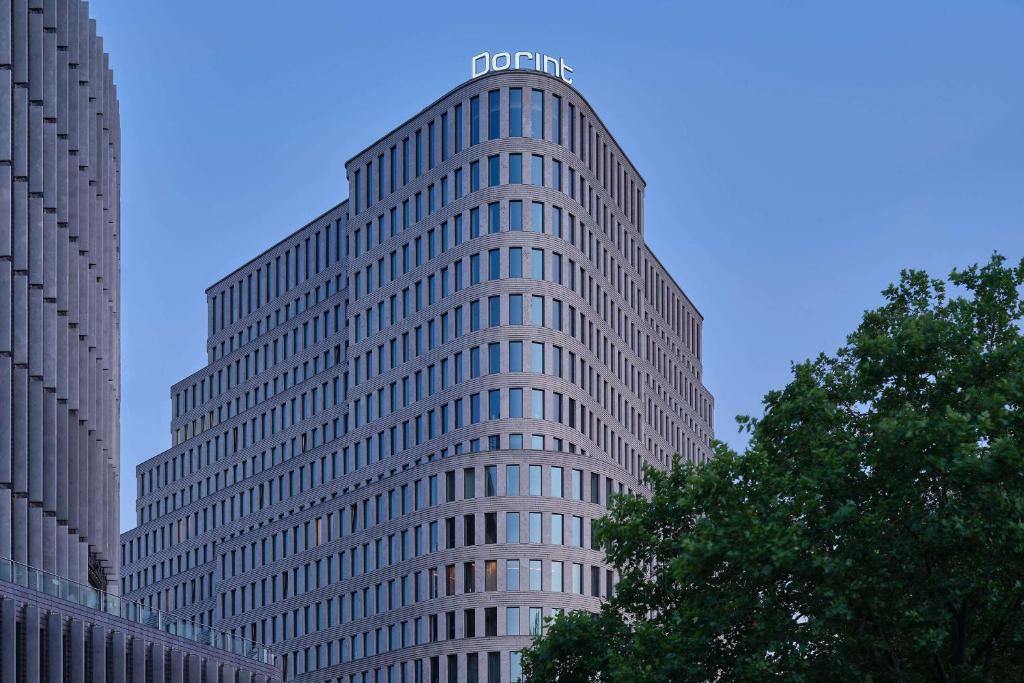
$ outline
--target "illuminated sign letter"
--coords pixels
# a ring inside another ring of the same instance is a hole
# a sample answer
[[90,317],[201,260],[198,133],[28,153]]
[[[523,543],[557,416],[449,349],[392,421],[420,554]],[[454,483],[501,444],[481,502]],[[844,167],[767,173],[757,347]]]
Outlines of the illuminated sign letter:
[[[471,61],[471,65],[472,79],[490,72],[490,54],[487,52],[483,52],[473,57]],[[483,62],[483,69],[480,71],[477,70],[477,64],[481,59]]]
[[565,62],[564,58],[560,58],[560,75],[563,81],[564,81],[568,84],[572,84],[572,77],[568,75],[573,72],[573,69]]
[[[506,70],[510,68],[511,64],[511,55],[507,52],[494,53],[491,63],[491,66],[494,71]],[[501,60],[502,64],[499,64],[499,60]]]

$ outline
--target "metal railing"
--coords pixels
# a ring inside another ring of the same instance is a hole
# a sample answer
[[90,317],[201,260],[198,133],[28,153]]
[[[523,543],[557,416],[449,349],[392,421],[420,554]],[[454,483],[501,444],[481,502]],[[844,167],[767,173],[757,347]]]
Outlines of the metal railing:
[[33,590],[162,631],[166,633],[264,663],[273,665],[275,657],[267,647],[248,639],[230,634],[144,605],[5,558],[0,557],[0,580]]

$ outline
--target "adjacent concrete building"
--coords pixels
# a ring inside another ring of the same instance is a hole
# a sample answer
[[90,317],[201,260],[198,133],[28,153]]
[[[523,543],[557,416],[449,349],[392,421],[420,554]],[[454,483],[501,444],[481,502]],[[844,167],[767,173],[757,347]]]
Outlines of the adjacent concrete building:
[[270,654],[263,648],[119,598],[119,454],[120,364],[119,341],[120,283],[120,131],[117,96],[107,58],[86,4],[77,0],[24,0],[0,3],[0,681],[155,682],[255,683],[279,679]]
[[484,75],[460,85],[353,157],[346,165],[349,197],[207,289],[209,364],[172,386],[171,448],[138,466],[138,527],[122,535],[123,595],[272,646],[288,680],[352,683],[407,681],[510,681],[519,677],[519,652],[558,610],[596,610],[617,579],[592,544],[591,527],[615,493],[643,493],[642,466],[666,467],[675,452],[694,462],[709,458],[714,401],[702,383],[702,316],[644,243],[644,180],[583,96],[563,80],[540,72],[507,70]]

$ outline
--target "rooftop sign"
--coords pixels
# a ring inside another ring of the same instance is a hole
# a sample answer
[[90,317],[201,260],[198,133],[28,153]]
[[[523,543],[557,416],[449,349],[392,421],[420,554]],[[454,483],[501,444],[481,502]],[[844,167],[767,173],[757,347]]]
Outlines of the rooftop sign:
[[501,52],[495,53],[483,52],[472,57],[471,64],[471,78],[475,78],[486,74],[492,71],[502,71],[511,69],[520,70],[534,70],[550,74],[559,78],[568,84],[572,84],[572,77],[573,69],[561,58],[556,58],[536,52],[516,51],[518,52]]

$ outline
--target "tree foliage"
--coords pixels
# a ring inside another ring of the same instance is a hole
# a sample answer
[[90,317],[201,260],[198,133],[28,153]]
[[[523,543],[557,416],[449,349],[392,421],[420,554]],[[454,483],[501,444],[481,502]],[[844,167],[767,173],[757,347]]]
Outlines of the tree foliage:
[[838,353],[795,365],[789,386],[766,395],[762,419],[740,418],[751,439],[743,454],[717,443],[715,459],[700,468],[675,462],[668,472],[649,471],[652,497],[619,497],[608,517],[596,524],[598,539],[621,578],[615,594],[597,617],[574,614],[557,619],[523,656],[527,681],[822,681],[999,681],[1024,679],[1024,343],[1021,332],[1024,262],[1012,268],[997,254],[989,263],[953,272],[947,281],[931,279],[922,271],[904,271],[899,282],[884,291],[885,304],[868,313]]

